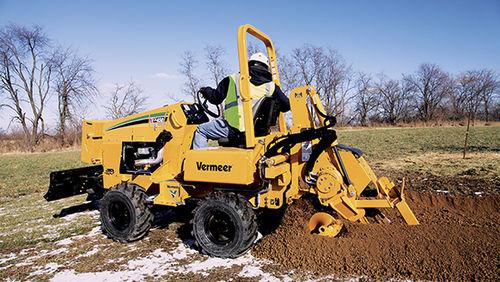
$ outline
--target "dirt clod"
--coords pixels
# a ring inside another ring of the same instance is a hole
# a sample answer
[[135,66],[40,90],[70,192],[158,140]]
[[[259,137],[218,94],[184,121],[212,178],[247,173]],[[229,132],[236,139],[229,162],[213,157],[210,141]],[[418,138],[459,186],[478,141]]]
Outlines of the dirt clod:
[[314,272],[319,275],[329,275],[340,278],[359,276],[379,279],[400,278],[439,280],[487,280],[498,281],[500,277],[500,245],[498,241],[500,230],[498,205],[500,198],[499,194],[482,197],[460,196],[446,196],[429,193],[419,193],[415,192],[407,196],[410,205],[421,224],[417,226],[407,226],[393,210],[384,210],[387,217],[392,220],[392,224],[369,224],[347,223],[343,234],[336,238],[329,238],[308,234],[305,230],[305,225],[310,216],[316,212],[311,199],[301,199],[290,206],[286,212],[281,226],[271,234],[267,236],[252,250],[256,256],[276,261],[284,270],[300,269]]

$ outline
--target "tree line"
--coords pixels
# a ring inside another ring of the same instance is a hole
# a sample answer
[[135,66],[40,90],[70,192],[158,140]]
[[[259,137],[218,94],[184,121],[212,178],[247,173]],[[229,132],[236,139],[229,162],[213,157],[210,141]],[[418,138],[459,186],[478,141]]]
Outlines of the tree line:
[[[495,71],[488,69],[470,70],[454,75],[445,71],[434,63],[423,63],[412,73],[404,74],[399,78],[391,78],[382,73],[375,75],[357,71],[334,49],[306,44],[286,54],[278,54],[278,64],[282,89],[287,94],[294,88],[301,85],[314,85],[319,94],[328,113],[336,116],[340,125],[360,125],[365,126],[384,123],[394,125],[399,123],[422,122],[428,124],[449,121],[460,121],[468,117],[473,120],[480,119],[487,122],[500,119],[500,78]],[[181,55],[180,70],[185,79],[183,93],[194,98],[201,83],[200,75],[197,74],[198,60],[193,52],[188,50]],[[214,74],[216,69],[226,69],[223,56],[225,52],[223,48],[208,45],[204,54],[206,66]],[[251,44],[248,49],[250,54],[263,50],[257,45]],[[216,85],[222,75],[213,75],[213,84]],[[214,52],[218,60],[212,60]]]
[[[488,121],[500,119],[500,79],[495,71],[487,69],[470,70],[454,75],[445,71],[435,64],[423,63],[412,73],[404,74],[399,78],[391,78],[383,74],[372,74],[356,71],[336,49],[307,44],[282,54],[278,51],[278,63],[282,90],[288,94],[295,87],[302,85],[312,85],[316,87],[328,113],[336,116],[340,125],[368,125],[385,123],[390,125],[413,122],[434,123],[445,121],[460,121],[468,117]],[[2,118],[9,117],[9,125],[20,129],[26,148],[32,150],[48,133],[45,118],[49,98],[55,97],[57,102],[57,115],[56,137],[62,146],[69,142],[68,135],[79,136],[82,119],[88,114],[87,110],[99,93],[93,61],[90,57],[79,54],[75,49],[55,44],[38,25],[28,27],[14,24],[10,24],[0,29],[0,107]],[[227,51],[221,46],[207,44],[200,59],[194,51],[185,50],[180,57],[178,70],[184,79],[180,90],[185,100],[195,100],[196,93],[208,77],[208,84],[214,87],[230,72],[226,61]],[[148,98],[138,84],[132,81],[124,84],[115,84],[103,109],[108,118],[118,118],[142,111]],[[259,45],[249,44],[249,55],[262,50]],[[208,72],[200,72],[201,67]]]

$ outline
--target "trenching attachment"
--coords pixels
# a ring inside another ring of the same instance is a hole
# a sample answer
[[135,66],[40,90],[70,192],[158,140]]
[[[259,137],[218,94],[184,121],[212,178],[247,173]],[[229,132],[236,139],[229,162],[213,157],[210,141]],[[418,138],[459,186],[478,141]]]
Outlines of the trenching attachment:
[[336,219],[332,216],[327,213],[322,212],[318,212],[311,217],[308,223],[308,229],[311,234],[316,234],[329,237],[334,237],[338,235],[342,229],[343,225],[342,221]]

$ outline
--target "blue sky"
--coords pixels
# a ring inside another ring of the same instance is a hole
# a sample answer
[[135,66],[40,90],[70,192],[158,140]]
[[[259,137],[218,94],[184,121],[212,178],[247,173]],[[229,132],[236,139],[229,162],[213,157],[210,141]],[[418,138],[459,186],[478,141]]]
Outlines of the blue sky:
[[[177,72],[180,54],[189,48],[201,57],[205,44],[221,45],[228,50],[227,61],[232,71],[236,71],[236,31],[238,26],[245,23],[251,23],[271,36],[277,48],[285,53],[306,43],[336,48],[356,70],[377,74],[381,72],[398,79],[402,73],[412,73],[422,61],[436,63],[451,73],[458,73],[467,69],[489,68],[500,72],[500,1],[251,1],[244,2],[232,1],[20,1],[0,0],[0,27],[10,22],[27,25],[36,24],[41,25],[49,36],[59,43],[77,48],[80,53],[90,55],[94,60],[100,87],[105,99],[111,83],[121,83],[132,79],[138,82],[150,98],[150,106],[161,105],[169,102],[168,97],[182,98],[179,89],[183,81]],[[93,115],[101,118],[100,107],[95,107]],[[208,73],[201,64],[200,73]]]

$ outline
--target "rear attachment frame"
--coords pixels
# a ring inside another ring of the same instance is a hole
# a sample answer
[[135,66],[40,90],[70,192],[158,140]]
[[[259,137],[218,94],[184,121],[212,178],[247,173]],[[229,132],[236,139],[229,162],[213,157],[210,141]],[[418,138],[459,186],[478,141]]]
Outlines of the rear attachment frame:
[[43,196],[48,202],[53,201],[87,193],[89,194],[88,200],[96,200],[101,198],[104,192],[102,178],[103,169],[102,165],[98,165],[92,166],[59,171],[50,172],[50,182],[48,192]]

